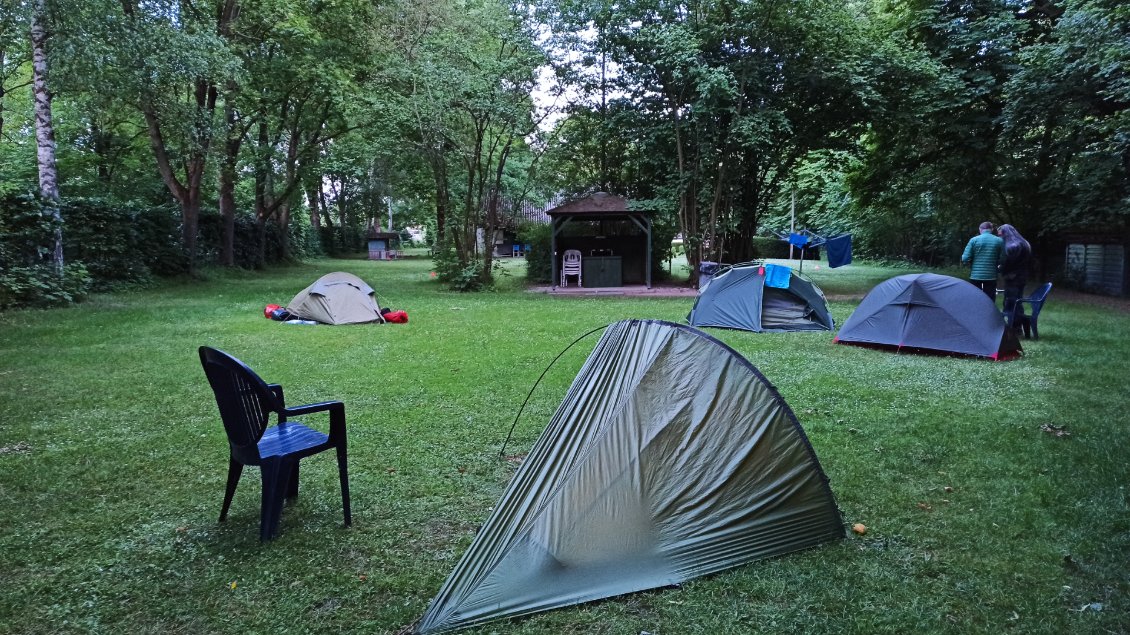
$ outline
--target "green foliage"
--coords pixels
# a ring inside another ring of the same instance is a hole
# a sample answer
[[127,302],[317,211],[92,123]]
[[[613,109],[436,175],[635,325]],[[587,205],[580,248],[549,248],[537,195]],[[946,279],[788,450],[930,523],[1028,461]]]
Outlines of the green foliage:
[[[152,279],[151,265],[167,260],[178,261],[171,248],[175,243],[174,235],[151,232],[155,224],[151,219],[147,222],[141,218],[171,214],[169,209],[147,210],[116,205],[100,199],[63,199],[61,211],[67,228],[64,234],[64,252],[68,260],[82,262],[93,277],[93,290],[102,291],[124,284],[144,284]],[[175,227],[170,222],[165,228],[171,230]]]
[[57,225],[37,195],[29,192],[5,194],[0,200],[0,253],[6,266],[34,265],[50,262],[53,248],[53,235]]
[[66,305],[81,301],[91,289],[91,278],[85,267],[80,263],[65,264],[61,277],[54,265],[44,264],[28,266],[15,265],[8,267],[0,267],[0,309],[9,309],[17,307],[27,307],[40,308]]
[[965,3],[913,2],[877,16],[889,53],[876,62],[889,70],[881,75],[872,126],[863,142],[863,162],[849,181],[861,208],[855,215],[865,251],[932,262],[955,261],[965,240],[982,220],[1014,224],[1041,250],[1047,237],[1061,230],[1086,228],[1125,234],[1130,228],[1130,173],[1126,168],[1130,149],[1125,132],[1130,121],[1130,99],[1125,70],[1130,67],[1130,31],[1125,4],[1108,0],[1071,0],[1020,9],[1016,3],[983,0]]
[[[790,259],[790,246],[786,241],[770,237],[755,237],[753,243],[754,257],[760,259]],[[805,249],[803,255],[805,260],[819,260],[822,251],[818,248]],[[792,258],[799,260],[802,256],[800,249],[793,249]]]
[[482,275],[483,266],[482,262],[476,259],[465,261],[461,261],[459,252],[448,241],[437,246],[433,255],[433,262],[437,278],[451,289],[456,291],[465,292],[479,291],[485,288]]
[[[781,10],[776,2],[750,2],[733,5],[708,4],[686,12],[681,5],[628,5],[611,12],[600,6],[551,3],[547,11],[561,34],[596,28],[595,38],[562,37],[562,45],[585,53],[570,68],[588,104],[577,104],[559,131],[568,146],[551,154],[552,165],[566,164],[569,174],[592,181],[599,177],[601,186],[636,199],[665,199],[656,223],[682,234],[692,268],[699,258],[747,260],[765,215],[770,214],[795,165],[814,150],[849,151],[864,128],[877,68],[868,63],[876,49],[865,21],[841,2],[808,2],[804,11]],[[608,57],[617,69],[602,74],[592,61]]]
[[529,247],[525,257],[527,264],[527,277],[529,281],[540,283],[552,283],[552,225],[537,223],[525,223],[518,229],[518,240]]
[[57,224],[50,210],[36,195],[28,193],[10,193],[0,197],[0,309],[25,306],[42,307],[62,305],[81,300],[89,290],[91,283],[90,277],[85,267],[79,263],[67,264],[60,273],[54,262],[54,238]]
[[353,225],[328,227],[324,226],[320,227],[318,233],[320,247],[326,255],[337,256],[366,251],[367,245],[365,238],[365,232],[359,227]]

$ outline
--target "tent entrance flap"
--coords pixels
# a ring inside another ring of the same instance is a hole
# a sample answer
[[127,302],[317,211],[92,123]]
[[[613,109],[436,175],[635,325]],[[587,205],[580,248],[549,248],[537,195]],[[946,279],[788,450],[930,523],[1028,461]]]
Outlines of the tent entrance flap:
[[417,626],[417,633],[437,633],[673,583],[841,538],[845,532],[826,477],[795,415],[762,374],[734,350],[697,329],[654,320],[627,320],[608,327],[547,426]]

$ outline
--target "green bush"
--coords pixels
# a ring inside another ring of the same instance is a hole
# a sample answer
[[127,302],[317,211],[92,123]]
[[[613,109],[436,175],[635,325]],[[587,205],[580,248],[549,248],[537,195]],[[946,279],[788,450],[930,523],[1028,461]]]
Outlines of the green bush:
[[459,260],[455,247],[449,243],[444,242],[435,248],[433,260],[438,279],[449,286],[453,290],[464,292],[478,291],[483,289],[482,274],[482,262],[475,260],[464,263]]
[[38,308],[65,305],[80,301],[86,296],[90,289],[91,279],[85,267],[80,263],[65,264],[62,276],[57,275],[54,265],[45,264],[28,266],[0,267],[0,310],[18,307],[34,307]]
[[137,218],[145,214],[137,209],[115,205],[100,199],[75,198],[63,200],[61,212],[65,221],[64,250],[67,262],[82,262],[92,277],[92,288],[99,291],[111,289],[127,284],[147,283],[152,277],[147,250],[153,246],[154,238],[160,244],[167,244],[169,236],[142,236]]
[[80,300],[90,289],[90,275],[80,262],[65,266],[61,275],[56,269],[54,258],[55,233],[59,226],[50,209],[33,193],[11,193],[0,198],[0,309],[24,306],[39,307],[62,305]]
[[183,274],[188,270],[188,262],[181,245],[181,215],[179,209],[171,205],[139,208],[132,216],[135,231],[137,238],[136,249],[142,252],[144,262],[153,275],[165,277]]
[[552,226],[544,224],[524,223],[517,232],[520,242],[530,246],[525,256],[527,263],[527,280],[531,282],[552,283],[552,259],[551,244]]
[[0,262],[5,269],[19,265],[32,266],[47,262],[51,259],[53,251],[54,234],[56,223],[38,197],[33,193],[14,193],[0,198]]

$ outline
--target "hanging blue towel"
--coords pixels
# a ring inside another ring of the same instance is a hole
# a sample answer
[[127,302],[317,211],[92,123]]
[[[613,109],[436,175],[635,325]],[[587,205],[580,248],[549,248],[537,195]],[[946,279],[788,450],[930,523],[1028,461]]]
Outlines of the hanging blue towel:
[[852,255],[851,234],[845,234],[827,240],[824,246],[826,251],[829,268],[835,268],[852,263]]
[[786,289],[789,287],[792,271],[789,267],[773,264],[765,264],[765,271],[766,278],[765,285],[770,287]]
[[799,248],[803,248],[807,245],[809,241],[809,237],[803,234],[791,233],[788,239],[789,244]]

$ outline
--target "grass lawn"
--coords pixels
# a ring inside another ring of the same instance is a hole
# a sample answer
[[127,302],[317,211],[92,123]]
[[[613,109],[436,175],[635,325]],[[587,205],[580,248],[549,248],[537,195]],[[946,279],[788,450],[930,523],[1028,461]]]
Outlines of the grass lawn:
[[[692,302],[687,298],[553,297],[525,292],[521,261],[493,292],[467,295],[444,291],[430,276],[428,259],[377,262],[328,260],[263,273],[217,272],[207,281],[101,296],[73,309],[0,313],[0,633],[396,633],[419,618],[496,500],[515,466],[496,457],[522,400],[550,361],[581,333],[620,319],[639,316],[683,322]],[[659,590],[487,625],[468,633],[653,635],[740,633],[1130,633],[1130,392],[1127,388],[1130,315],[1102,306],[1057,299],[1054,290],[1040,320],[1041,341],[1025,342],[1025,357],[1009,363],[895,354],[833,344],[830,333],[764,334],[710,330],[757,365],[797,413],[823,465],[847,524],[865,523],[866,535]],[[344,529],[332,452],[304,460],[302,497],[283,513],[280,538],[265,546],[258,542],[258,474],[247,470],[226,523],[217,523],[226,472],[227,444],[195,350],[206,343],[241,357],[268,381],[282,383],[291,405],[336,398],[347,403],[354,524]],[[285,325],[262,318],[264,304],[284,303],[321,273],[348,270],[374,285],[383,304],[409,312],[409,325],[335,327]],[[595,334],[574,347],[550,370],[523,413],[506,453],[521,454],[532,445],[597,339]],[[843,323],[867,288],[903,270],[865,266],[817,270],[804,268],[829,296],[837,324]],[[1068,435],[1046,433],[1043,426],[1060,426]]]

